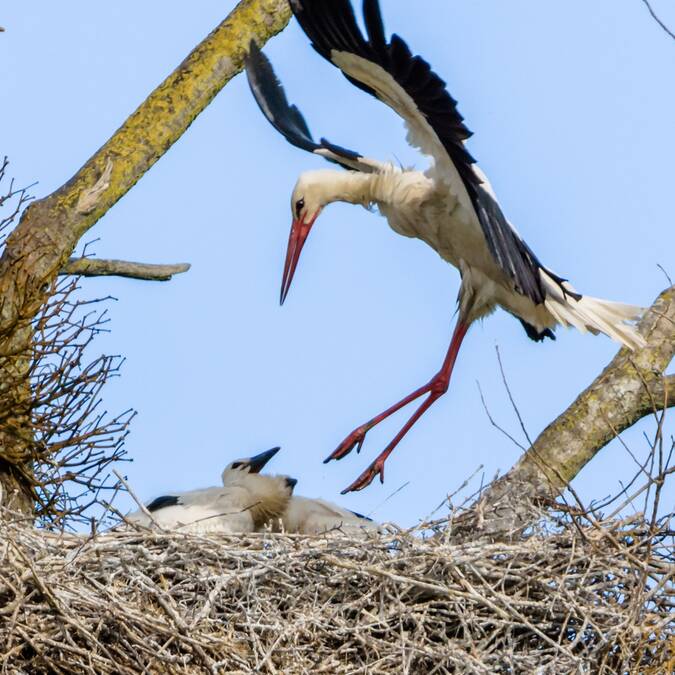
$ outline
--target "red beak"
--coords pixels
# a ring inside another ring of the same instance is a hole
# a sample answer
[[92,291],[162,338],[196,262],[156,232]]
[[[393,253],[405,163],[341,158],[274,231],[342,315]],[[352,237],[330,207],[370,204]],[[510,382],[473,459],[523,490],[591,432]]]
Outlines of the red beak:
[[300,256],[301,252],[312,226],[318,215],[318,213],[307,223],[295,219],[293,221],[288,244],[284,269],[280,297],[280,304],[283,305],[291,285]]

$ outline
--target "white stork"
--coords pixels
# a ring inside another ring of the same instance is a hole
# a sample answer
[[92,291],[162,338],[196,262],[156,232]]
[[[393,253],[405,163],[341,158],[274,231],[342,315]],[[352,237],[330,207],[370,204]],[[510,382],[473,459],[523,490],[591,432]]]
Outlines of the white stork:
[[519,319],[530,339],[554,338],[553,329],[558,325],[574,327],[583,332],[603,333],[632,350],[645,343],[634,327],[626,324],[640,317],[642,308],[581,295],[564,279],[545,267],[504,216],[489,182],[463,144],[470,134],[443,81],[420,56],[414,56],[398,34],[386,39],[378,0],[364,0],[363,11],[367,38],[361,33],[349,0],[290,0],[292,11],[317,52],[340,69],[350,82],[389,105],[406,123],[409,142],[433,160],[426,172],[402,169],[367,158],[322,139],[316,144],[299,109],[289,104],[267,58],[252,43],[246,69],[253,94],[265,116],[290,143],[342,166],[346,171],[327,170],[302,173],[290,199],[293,219],[282,282],[281,303],[286,298],[304,243],[322,208],[336,200],[369,207],[375,204],[396,233],[423,240],[460,271],[459,314],[447,355],[439,371],[430,381],[349,434],[325,461],[341,458],[362,445],[367,432],[384,419],[420,397],[427,396],[392,441],[346,492],[365,488],[378,473],[383,481],[385,460],[421,415],[447,390],[460,345],[471,323],[500,307]]
[[351,534],[370,531],[376,531],[380,528],[371,518],[343,508],[324,500],[297,496],[292,496],[280,519],[284,532],[314,535],[332,532],[340,534]]
[[222,487],[214,487],[185,492],[167,494],[156,498],[145,507],[151,517],[140,510],[127,516],[126,520],[145,526],[157,525],[161,528],[201,534],[215,532],[230,534],[253,532],[280,518],[285,511],[297,480],[283,476],[267,476],[259,473],[265,465],[278,451],[278,446],[251,458],[234,461],[222,471]]

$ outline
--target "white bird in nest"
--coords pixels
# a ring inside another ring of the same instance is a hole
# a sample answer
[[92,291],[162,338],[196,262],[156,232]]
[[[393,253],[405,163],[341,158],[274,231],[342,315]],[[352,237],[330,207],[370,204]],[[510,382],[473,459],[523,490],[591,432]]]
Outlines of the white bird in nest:
[[462,341],[472,323],[501,307],[520,321],[528,337],[536,341],[555,338],[553,330],[559,325],[606,335],[631,349],[642,347],[644,340],[629,322],[640,318],[642,308],[581,295],[565,280],[544,266],[503,214],[489,182],[463,144],[470,134],[443,80],[395,34],[387,40],[377,0],[363,0],[366,37],[360,32],[350,0],[290,0],[292,11],[317,52],[340,69],[350,82],[388,105],[405,120],[409,142],[433,160],[428,171],[408,170],[374,160],[324,140],[315,142],[300,111],[290,104],[268,60],[252,42],[247,61],[247,74],[254,97],[268,120],[290,143],[348,169],[311,171],[301,174],[291,195],[292,223],[281,288],[281,303],[286,299],[304,243],[323,208],[338,201],[364,206],[376,206],[396,233],[423,240],[460,271],[459,315],[445,360],[437,374],[411,394],[351,432],[325,461],[340,459],[361,445],[370,429],[411,402],[426,397],[392,441],[376,459],[344,492],[363,489],[378,475],[383,481],[385,460],[422,414],[447,391],[452,371]]
[[261,470],[280,449],[276,447],[247,459],[235,460],[222,471],[222,487],[213,487],[185,492],[176,492],[158,497],[145,506],[149,515],[140,510],[127,516],[128,521],[149,527],[154,525],[164,529],[201,534],[218,532],[228,534],[254,532],[279,519],[286,510],[297,480],[284,476],[273,476],[260,474]]
[[330,533],[351,535],[364,532],[377,532],[380,528],[378,524],[370,518],[361,514],[343,508],[321,499],[293,496],[289,501],[285,510],[277,522],[273,524],[273,529],[280,529],[287,533],[295,533],[311,535],[316,535]]

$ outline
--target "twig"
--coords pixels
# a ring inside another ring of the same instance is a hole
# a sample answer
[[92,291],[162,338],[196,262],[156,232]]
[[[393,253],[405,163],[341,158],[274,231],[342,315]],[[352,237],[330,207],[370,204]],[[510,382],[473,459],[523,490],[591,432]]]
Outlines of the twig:
[[673,39],[675,39],[675,35],[663,22],[656,14],[648,0],[642,0],[643,3],[647,8],[652,17],[665,32]]
[[136,503],[141,511],[147,516],[152,523],[158,527],[160,527],[150,512],[142,501],[138,498],[136,494],[128,483],[122,475],[115,469],[113,469],[113,473],[124,487],[128,493]]
[[489,410],[481,387],[478,381],[476,383],[479,390],[479,393],[483,407],[488,418],[492,426],[494,427],[514,443],[517,447],[523,451],[525,451],[527,448],[518,442],[515,438],[499,425],[495,421],[492,416]]
[[528,447],[532,447],[532,441],[528,433],[518,407],[511,392],[505,372],[500,352],[499,346],[497,344],[495,347],[503,383],[514,411],[527,441]]

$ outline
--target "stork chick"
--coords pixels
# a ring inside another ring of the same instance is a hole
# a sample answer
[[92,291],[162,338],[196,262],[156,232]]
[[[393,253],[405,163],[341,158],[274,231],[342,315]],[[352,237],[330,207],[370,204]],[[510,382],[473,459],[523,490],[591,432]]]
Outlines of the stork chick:
[[261,470],[280,448],[276,447],[250,458],[237,460],[229,464],[222,473],[222,486],[169,494],[158,497],[145,506],[151,518],[140,510],[127,516],[127,520],[145,526],[155,525],[161,528],[201,534],[215,532],[228,534],[253,532],[280,518],[286,510],[297,480],[284,476],[260,475]]
[[346,534],[351,534],[368,531],[376,531],[380,528],[373,520],[363,515],[340,507],[324,500],[297,496],[293,496],[289,501],[285,510],[275,525],[281,524],[284,532],[315,535],[331,532]]

